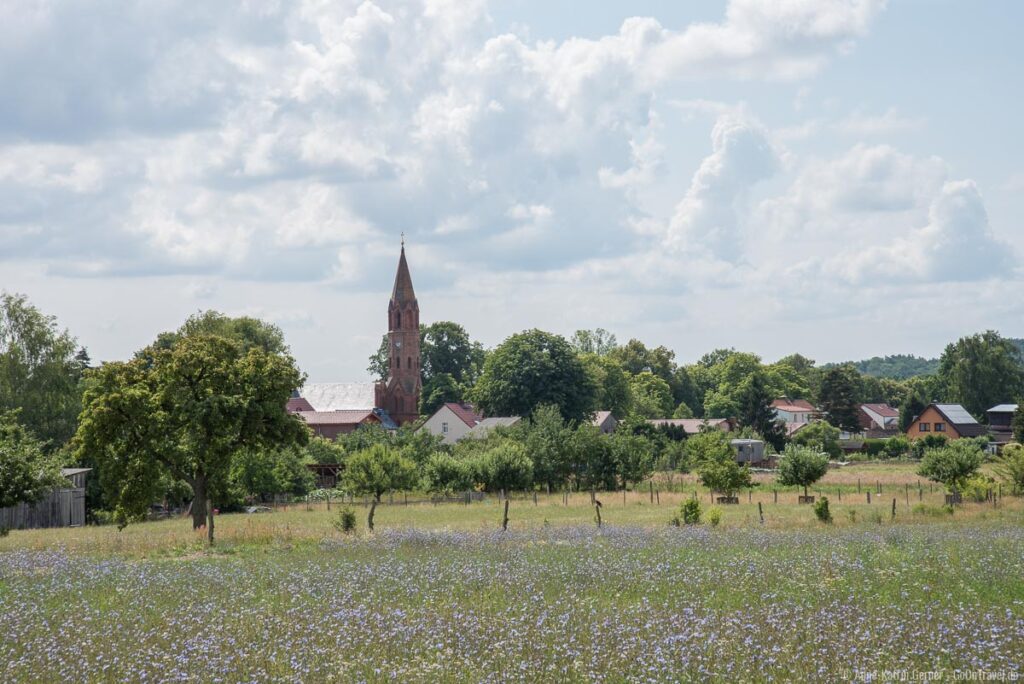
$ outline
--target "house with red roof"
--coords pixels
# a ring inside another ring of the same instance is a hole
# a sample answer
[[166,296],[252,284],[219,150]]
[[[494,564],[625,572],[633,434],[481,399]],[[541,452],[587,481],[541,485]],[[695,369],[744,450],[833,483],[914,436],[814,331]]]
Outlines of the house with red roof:
[[885,403],[866,403],[859,406],[858,419],[862,434],[869,438],[887,438],[899,434],[899,410]]
[[441,406],[434,414],[429,417],[419,429],[441,436],[443,444],[453,444],[461,439],[473,428],[484,419],[471,404],[449,402]]

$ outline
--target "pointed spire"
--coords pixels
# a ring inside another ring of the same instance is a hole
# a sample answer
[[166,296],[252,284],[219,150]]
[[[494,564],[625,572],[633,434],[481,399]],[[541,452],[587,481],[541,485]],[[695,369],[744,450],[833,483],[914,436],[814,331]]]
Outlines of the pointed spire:
[[399,304],[403,304],[412,301],[416,299],[414,290],[406,259],[404,248],[404,233],[403,235],[401,252],[392,295],[392,301]]

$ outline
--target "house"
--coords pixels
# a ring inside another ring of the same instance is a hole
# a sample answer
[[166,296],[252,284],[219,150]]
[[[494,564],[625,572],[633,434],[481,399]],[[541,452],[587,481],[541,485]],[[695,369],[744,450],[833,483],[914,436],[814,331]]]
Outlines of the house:
[[381,424],[385,427],[394,428],[394,424],[388,419],[385,424],[386,415],[378,409],[362,409],[360,410],[311,411],[300,411],[294,412],[307,423],[315,435],[327,439],[335,440],[340,434],[349,434],[362,425]]
[[592,421],[592,425],[598,428],[602,434],[610,434],[615,431],[619,422],[610,411],[597,411]]
[[805,424],[810,422],[819,415],[819,410],[807,401],[803,399],[790,399],[786,397],[774,399],[771,405],[778,419],[788,424]]
[[467,435],[469,431],[483,420],[483,416],[475,411],[474,407],[469,404],[450,402],[443,405],[423,423],[418,431],[426,431],[432,434],[442,436],[442,444],[454,444]]
[[732,431],[733,425],[729,419],[719,418],[692,418],[690,419],[650,419],[646,422],[656,427],[671,427],[682,428],[687,435],[697,434],[703,429],[718,429],[724,432]]
[[69,486],[52,490],[39,501],[33,504],[23,504],[0,509],[0,529],[21,529],[81,526],[85,524],[85,496],[86,478],[91,468],[63,468],[60,474],[67,480]]
[[477,439],[485,437],[490,431],[498,427],[511,427],[522,419],[516,415],[511,417],[490,417],[482,419],[479,423],[466,433],[466,437]]
[[[859,405],[858,420],[863,432],[869,436],[876,436],[869,433],[873,432],[897,433],[899,429],[899,411],[890,405],[883,403],[868,403]],[[892,436],[890,433],[882,436]]]
[[958,404],[946,404],[932,403],[926,407],[922,413],[914,419],[905,433],[910,440],[925,437],[933,434],[942,435],[951,440],[967,437],[985,436],[988,432],[988,427],[979,423],[965,408]]
[[1002,445],[1014,441],[1012,424],[1014,416],[1018,408],[1018,404],[1002,404],[992,407],[986,411],[990,432],[994,442],[998,445]]

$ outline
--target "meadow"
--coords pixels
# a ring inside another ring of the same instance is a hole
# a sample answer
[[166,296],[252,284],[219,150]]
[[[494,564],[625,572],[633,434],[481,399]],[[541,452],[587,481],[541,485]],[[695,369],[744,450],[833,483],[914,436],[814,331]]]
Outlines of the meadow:
[[[674,527],[667,522],[696,485],[685,479],[683,491],[660,491],[652,505],[649,491],[600,493],[604,525],[598,529],[588,494],[522,497],[512,502],[510,530],[501,533],[499,503],[386,505],[377,510],[377,533],[341,534],[333,524],[339,512],[300,506],[267,514],[218,516],[218,545],[208,550],[186,520],[168,520],[128,526],[14,532],[0,540],[0,681],[695,681],[876,681],[977,676],[1020,678],[1024,673],[1024,506],[1018,498],[965,504],[949,514],[937,489],[910,490],[916,480],[910,468],[860,466],[828,476],[819,488],[833,500],[833,525],[817,522],[809,506],[794,505],[796,491],[761,486],[735,506],[723,506],[722,524]],[[884,492],[866,504],[867,479]],[[708,493],[696,488],[707,509]]]

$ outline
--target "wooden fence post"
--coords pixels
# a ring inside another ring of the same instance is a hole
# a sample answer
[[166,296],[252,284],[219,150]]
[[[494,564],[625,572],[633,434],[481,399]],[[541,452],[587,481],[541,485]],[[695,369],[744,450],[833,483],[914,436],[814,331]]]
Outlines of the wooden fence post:
[[777,490],[773,490],[774,499],[774,503],[778,504],[778,494]]
[[650,493],[650,503],[653,504],[654,502],[654,494],[653,481],[649,481]]
[[861,493],[861,482],[860,478],[858,478],[857,483],[858,493]]
[[764,524],[764,518],[762,505],[760,501],[758,503],[758,507],[760,522],[762,524]]
[[895,520],[896,514],[896,498],[893,498],[892,502],[891,517],[892,520]]
[[660,505],[660,489],[656,489],[655,491],[656,501],[656,505]]
[[871,492],[869,491],[866,492],[867,499],[867,503],[870,504],[871,502]]

